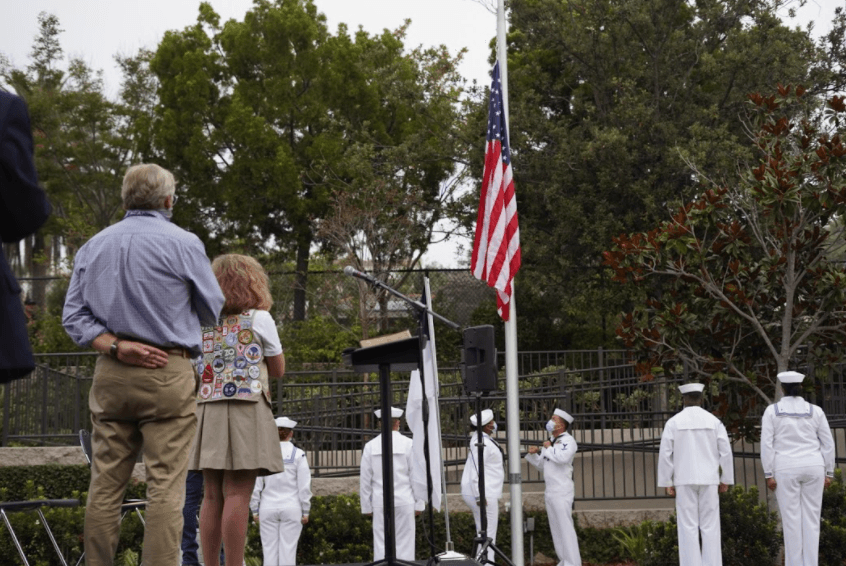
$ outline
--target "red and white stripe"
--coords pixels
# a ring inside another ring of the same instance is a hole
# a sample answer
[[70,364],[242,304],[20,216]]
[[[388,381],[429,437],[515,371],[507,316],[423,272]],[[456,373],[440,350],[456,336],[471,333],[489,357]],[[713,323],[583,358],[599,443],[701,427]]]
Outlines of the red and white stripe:
[[497,290],[497,311],[503,320],[508,321],[509,317],[508,305],[512,292],[512,281],[521,264],[518,218],[511,164],[503,164],[501,140],[497,139],[486,142],[486,155],[471,265],[473,275]]

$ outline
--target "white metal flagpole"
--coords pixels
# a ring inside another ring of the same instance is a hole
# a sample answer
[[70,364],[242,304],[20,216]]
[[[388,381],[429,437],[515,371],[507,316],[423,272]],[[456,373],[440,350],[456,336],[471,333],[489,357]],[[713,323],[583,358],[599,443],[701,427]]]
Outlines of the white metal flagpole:
[[[505,324],[506,407],[507,444],[511,510],[510,509],[512,561],[515,566],[524,566],[523,510],[522,505],[522,463],[520,455],[521,433],[519,418],[519,399],[517,353],[517,319],[515,301],[516,294],[514,279],[511,283],[511,296],[508,304],[509,317]],[[510,134],[507,60],[506,27],[504,0],[498,0],[497,15],[497,56],[500,66],[504,120],[506,125],[506,136]]]

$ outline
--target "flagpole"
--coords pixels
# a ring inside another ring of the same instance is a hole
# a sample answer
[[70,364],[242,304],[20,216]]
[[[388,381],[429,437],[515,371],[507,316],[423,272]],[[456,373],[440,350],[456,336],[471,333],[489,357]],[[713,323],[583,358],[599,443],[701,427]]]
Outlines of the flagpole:
[[[507,443],[511,512],[511,558],[514,566],[524,566],[523,510],[522,505],[522,463],[520,455],[521,431],[519,416],[519,397],[517,355],[517,337],[516,292],[513,279],[511,295],[508,305],[510,315],[505,323],[506,408]],[[506,24],[504,0],[498,0],[497,15],[497,58],[500,64],[504,120],[506,125],[506,135],[510,135],[506,32]]]

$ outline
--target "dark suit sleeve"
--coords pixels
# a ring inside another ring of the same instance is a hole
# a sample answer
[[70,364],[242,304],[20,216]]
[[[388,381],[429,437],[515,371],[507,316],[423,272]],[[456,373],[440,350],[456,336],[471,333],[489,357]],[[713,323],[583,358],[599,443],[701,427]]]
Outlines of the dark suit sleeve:
[[24,101],[18,97],[7,93],[0,93],[0,238],[4,242],[16,242],[33,233],[45,223],[51,211],[51,207],[43,190],[39,187],[33,159],[33,141],[28,113]]

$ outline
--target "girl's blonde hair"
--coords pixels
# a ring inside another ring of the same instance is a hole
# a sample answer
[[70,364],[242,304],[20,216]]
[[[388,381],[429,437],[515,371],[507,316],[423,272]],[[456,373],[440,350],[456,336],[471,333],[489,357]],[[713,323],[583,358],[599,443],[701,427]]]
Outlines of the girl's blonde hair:
[[212,263],[212,269],[217,279],[225,298],[222,314],[236,314],[250,309],[269,310],[273,303],[269,288],[269,280],[267,274],[259,262],[251,257],[239,254],[224,254],[216,258]]

